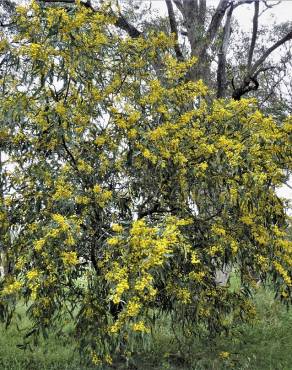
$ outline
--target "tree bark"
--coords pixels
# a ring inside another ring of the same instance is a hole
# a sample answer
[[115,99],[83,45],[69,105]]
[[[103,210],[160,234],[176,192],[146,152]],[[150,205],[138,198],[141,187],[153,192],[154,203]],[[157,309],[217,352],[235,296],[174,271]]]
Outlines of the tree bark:
[[218,57],[217,78],[217,96],[218,98],[222,98],[226,96],[227,81],[226,70],[226,58],[231,32],[231,22],[233,10],[233,7],[231,6],[227,14],[225,25],[223,30],[223,34],[222,41]]

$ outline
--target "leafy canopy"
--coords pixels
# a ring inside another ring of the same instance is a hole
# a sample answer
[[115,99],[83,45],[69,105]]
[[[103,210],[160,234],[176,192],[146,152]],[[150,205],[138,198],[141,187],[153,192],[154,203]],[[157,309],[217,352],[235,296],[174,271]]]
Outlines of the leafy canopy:
[[[95,364],[110,363],[117,350],[129,356],[134,341],[147,339],[157,314],[169,311],[175,323],[188,325],[190,330],[196,330],[196,325],[204,325],[211,334],[226,329],[233,319],[250,317],[255,313],[248,294],[255,283],[253,276],[259,276],[264,280],[272,276],[277,294],[288,302],[291,285],[291,247],[285,236],[286,223],[283,203],[275,194],[275,187],[281,184],[291,156],[288,137],[291,132],[291,117],[279,125],[259,111],[255,100],[214,100],[202,81],[189,82],[184,77],[196,58],[179,63],[171,53],[175,40],[160,33],[150,32],[147,36],[134,39],[116,34],[114,26],[115,19],[109,15],[106,5],[96,13],[81,5],[68,9],[52,7],[42,8],[33,3],[17,9],[17,31],[12,39],[1,38],[1,57],[4,65],[1,82],[0,142],[7,159],[2,168],[3,186],[0,217],[2,230],[1,242],[14,268],[1,282],[0,305],[3,318],[8,320],[18,297],[26,300],[33,325],[29,334],[45,333],[70,313],[75,319],[74,331],[83,351]],[[239,269],[242,289],[236,292],[218,282],[218,271],[227,266]],[[11,239],[11,230],[16,227],[20,231]],[[158,65],[161,76],[156,75]]]

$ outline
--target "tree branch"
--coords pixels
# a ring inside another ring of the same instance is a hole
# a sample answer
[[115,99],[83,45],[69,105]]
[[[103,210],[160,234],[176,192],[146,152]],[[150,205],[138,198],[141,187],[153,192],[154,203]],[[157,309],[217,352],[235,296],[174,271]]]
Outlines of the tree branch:
[[204,25],[205,23],[207,7],[206,6],[206,0],[200,0],[199,9],[199,20],[201,25]]
[[209,45],[214,39],[218,31],[223,18],[228,7],[230,5],[229,0],[220,0],[220,1],[211,20],[210,24],[207,31],[207,41]]
[[226,70],[226,56],[230,38],[231,30],[231,22],[233,10],[232,4],[227,14],[226,20],[223,31],[223,37],[221,46],[220,51],[218,57],[217,81],[217,97],[220,98],[224,97],[225,95],[227,85]]
[[170,26],[171,32],[172,33],[175,35],[175,45],[174,47],[177,59],[180,60],[184,60],[183,55],[179,46],[178,39],[178,33],[177,24],[173,7],[172,2],[171,0],[165,0],[167,6],[169,19]]
[[183,5],[184,11],[189,11],[191,10],[197,14],[198,14],[198,0],[183,0]]
[[256,0],[254,4],[255,10],[254,9],[253,26],[252,37],[249,51],[248,60],[247,70],[249,71],[251,67],[253,55],[255,47],[258,30],[258,26],[259,10],[259,0]]
[[259,68],[273,51],[275,50],[286,42],[292,39],[292,30],[289,32],[269,48],[266,51],[254,64],[250,69],[244,79],[240,86],[233,91],[232,97],[236,100],[240,100],[243,95],[253,90],[257,90],[259,86],[257,79],[259,73],[265,70],[265,68]]
[[[132,38],[136,38],[140,36],[142,33],[126,20],[122,14],[119,14],[119,15],[116,19],[115,25],[119,28],[127,32]],[[58,3],[75,4],[76,0],[37,0],[41,3]],[[90,1],[89,0],[85,2],[81,2],[81,4],[95,12],[97,11],[92,5]]]
[[288,33],[269,48],[266,51],[259,59],[255,62],[250,71],[250,75],[252,75],[256,72],[258,68],[268,57],[272,52],[286,42],[292,39],[292,30],[288,32]]
[[142,32],[137,29],[131,24],[120,14],[115,23],[116,26],[122,29],[128,33],[132,38],[137,38],[142,35]]
[[183,14],[183,6],[180,0],[173,0],[174,2],[174,3],[180,12]]

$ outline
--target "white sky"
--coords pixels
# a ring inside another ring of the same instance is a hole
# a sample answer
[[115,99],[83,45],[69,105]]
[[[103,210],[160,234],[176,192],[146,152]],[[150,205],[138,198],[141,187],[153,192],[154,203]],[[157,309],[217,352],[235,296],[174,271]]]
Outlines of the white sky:
[[[281,3],[275,6],[267,11],[261,16],[260,21],[264,24],[272,23],[277,22],[292,21],[292,0],[282,0]],[[235,16],[239,19],[241,24],[244,29],[248,30],[251,26],[250,22],[252,18],[254,5],[252,4],[244,4],[236,9],[234,12]],[[145,3],[152,3],[152,8],[159,10],[166,13],[167,9],[165,4],[165,0],[144,0]],[[219,4],[219,0],[207,0],[207,5],[215,7]],[[279,1],[275,0],[268,0],[265,2],[269,5],[274,5]],[[120,0],[121,4],[124,0]]]

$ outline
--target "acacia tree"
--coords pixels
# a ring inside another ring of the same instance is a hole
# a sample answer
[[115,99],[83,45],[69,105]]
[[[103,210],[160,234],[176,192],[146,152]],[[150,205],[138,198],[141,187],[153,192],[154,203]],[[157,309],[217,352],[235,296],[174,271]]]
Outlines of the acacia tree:
[[[124,18],[115,18],[109,5],[104,3],[97,11],[87,4],[77,4],[71,8],[41,7],[35,2],[29,6],[16,8],[17,18],[12,18],[14,33],[1,40],[1,147],[14,167],[12,172],[7,166],[1,201],[2,242],[14,267],[1,282],[0,308],[2,319],[10,319],[17,298],[25,299],[32,325],[27,334],[26,340],[60,324],[60,320],[69,315],[73,318],[74,332],[83,352],[97,365],[112,361],[118,353],[130,353],[134,342],[145,339],[155,323],[153,317],[162,312],[169,312],[174,322],[195,333],[198,325],[203,326],[213,335],[226,329],[231,319],[248,318],[255,312],[248,293],[254,284],[253,274],[273,281],[276,294],[288,303],[291,289],[291,249],[285,237],[286,221],[283,202],[276,196],[275,187],[283,181],[292,154],[288,139],[291,132],[291,117],[279,125],[259,111],[254,100],[215,100],[201,80],[193,81],[188,78],[202,66],[196,57],[178,61],[174,52],[177,45],[175,36],[169,37],[163,33],[149,30],[146,37],[125,37],[116,31],[116,27],[130,27]],[[242,290],[233,291],[217,283],[216,272],[226,264],[238,269]],[[7,234],[15,225],[19,230],[17,237],[11,241]],[[90,269],[80,262],[80,257],[92,264]]]

